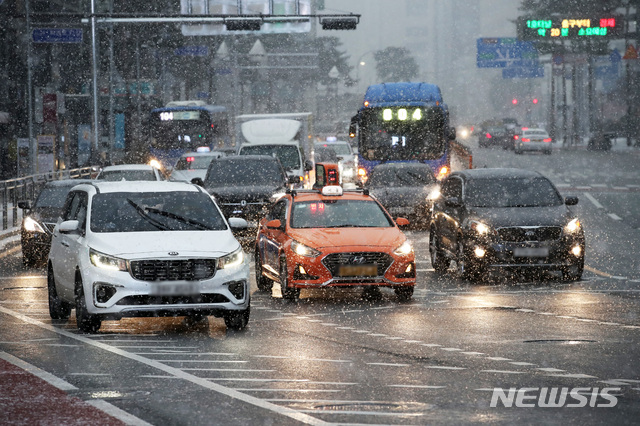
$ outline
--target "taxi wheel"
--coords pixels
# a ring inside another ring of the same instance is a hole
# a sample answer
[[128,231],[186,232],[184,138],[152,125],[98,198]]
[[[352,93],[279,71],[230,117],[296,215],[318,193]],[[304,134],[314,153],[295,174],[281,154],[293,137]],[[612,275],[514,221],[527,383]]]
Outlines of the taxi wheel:
[[410,301],[413,295],[414,291],[414,286],[403,286],[401,287],[397,287],[394,289],[398,302],[406,302]]
[[272,287],[272,282],[262,274],[262,264],[259,250],[256,248],[254,259],[255,259],[255,274],[257,287],[259,291],[270,291]]
[[51,265],[49,265],[47,277],[48,297],[48,301],[50,317],[54,320],[66,320],[69,318],[72,307],[69,303],[59,298],[55,286],[55,281]]
[[366,301],[373,302],[380,301],[382,298],[382,292],[381,292],[379,287],[377,286],[365,286],[363,289],[362,295],[362,299]]
[[90,314],[87,309],[83,285],[81,279],[77,277],[76,282],[75,297],[76,295],[76,322],[79,330],[88,333],[96,333],[99,329],[101,325],[101,319],[96,315]]
[[294,300],[299,299],[300,289],[296,288],[292,288],[288,287],[288,272],[287,263],[285,258],[282,258],[280,266],[280,282],[281,292],[283,299],[288,300]]
[[448,268],[450,262],[445,256],[443,252],[439,248],[437,242],[434,228],[432,228],[429,233],[429,248],[430,258],[432,266],[437,274],[444,274]]

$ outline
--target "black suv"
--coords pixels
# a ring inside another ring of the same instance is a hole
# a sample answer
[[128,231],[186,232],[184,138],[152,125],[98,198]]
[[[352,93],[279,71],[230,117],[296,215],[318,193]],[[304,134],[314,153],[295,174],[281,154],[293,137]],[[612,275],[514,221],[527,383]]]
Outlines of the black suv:
[[289,180],[286,173],[278,159],[274,157],[261,155],[233,155],[215,159],[211,161],[202,185],[215,199],[226,218],[239,217],[246,219],[252,228],[257,227],[257,221],[265,215],[268,208],[278,195],[285,193]]
[[585,239],[581,223],[567,207],[578,203],[577,197],[562,198],[556,188],[547,178],[536,172],[517,169],[473,169],[454,172],[442,182],[440,197],[435,201],[430,225],[429,248],[432,265],[436,272],[442,274],[448,269],[451,261],[455,262],[457,274],[464,279],[480,279],[488,269],[549,270],[561,271],[564,281],[580,280],[584,266]]

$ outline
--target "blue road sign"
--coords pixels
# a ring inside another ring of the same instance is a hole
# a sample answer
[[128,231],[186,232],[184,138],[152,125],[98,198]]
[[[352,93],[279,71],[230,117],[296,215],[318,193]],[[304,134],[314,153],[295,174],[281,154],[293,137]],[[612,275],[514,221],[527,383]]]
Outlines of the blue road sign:
[[81,43],[83,31],[79,28],[34,28],[32,32],[32,39],[34,43]]
[[538,62],[538,52],[533,43],[529,42],[519,41],[515,38],[479,38],[477,41],[477,66],[480,68],[506,68],[511,66],[536,68],[539,67]]

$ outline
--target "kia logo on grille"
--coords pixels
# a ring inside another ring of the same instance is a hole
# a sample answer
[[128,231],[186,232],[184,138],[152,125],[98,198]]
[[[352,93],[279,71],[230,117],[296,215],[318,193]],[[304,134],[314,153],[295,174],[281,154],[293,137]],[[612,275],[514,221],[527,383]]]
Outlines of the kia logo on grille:
[[363,256],[352,256],[349,263],[354,264],[364,264],[366,261],[365,257]]
[[176,256],[180,254],[177,252],[169,252],[168,255],[172,256]]
[[242,200],[240,203],[241,206],[244,207],[247,205],[247,201],[246,200]]
[[534,237],[536,235],[534,231],[527,231],[526,233],[525,231],[525,236],[528,237]]

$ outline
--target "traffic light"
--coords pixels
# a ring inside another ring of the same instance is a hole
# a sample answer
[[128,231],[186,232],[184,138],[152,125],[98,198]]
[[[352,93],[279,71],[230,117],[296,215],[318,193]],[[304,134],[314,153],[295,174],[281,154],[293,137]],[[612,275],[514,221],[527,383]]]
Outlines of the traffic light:
[[323,30],[355,30],[359,21],[359,17],[353,16],[355,17],[320,17],[319,20]]
[[518,102],[517,98],[513,98],[512,100],[512,104],[515,105],[519,104],[518,103]]
[[538,103],[538,99],[537,98],[533,98],[532,101],[533,104],[537,104]]

